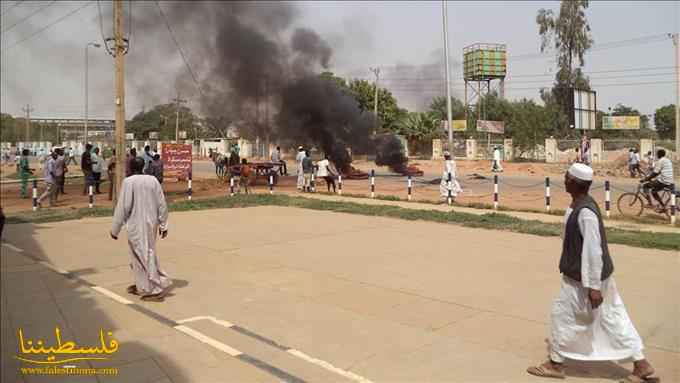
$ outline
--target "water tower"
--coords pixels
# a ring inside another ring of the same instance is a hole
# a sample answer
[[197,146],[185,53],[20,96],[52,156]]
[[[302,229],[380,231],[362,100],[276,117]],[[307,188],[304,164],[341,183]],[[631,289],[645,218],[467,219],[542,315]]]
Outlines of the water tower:
[[[463,48],[464,60],[465,104],[465,119],[468,120],[468,113],[471,107],[477,108],[477,120],[484,119],[483,105],[479,105],[482,101],[484,96],[488,95],[492,89],[497,89],[500,97],[504,99],[504,85],[507,69],[507,56],[505,44],[497,44],[478,43]],[[499,80],[496,88],[492,88],[494,80]]]

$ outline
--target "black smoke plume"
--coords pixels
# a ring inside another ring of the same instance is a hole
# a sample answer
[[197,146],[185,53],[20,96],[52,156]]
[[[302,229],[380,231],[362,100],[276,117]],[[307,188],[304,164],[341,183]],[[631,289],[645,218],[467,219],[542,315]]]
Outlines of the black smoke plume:
[[392,135],[385,135],[377,138],[376,141],[376,157],[375,161],[377,166],[388,166],[393,171],[397,173],[404,174],[407,172],[408,158],[405,156],[402,143],[398,138]]
[[[355,153],[369,153],[373,145],[370,139],[374,121],[371,113],[362,113],[356,100],[344,90],[317,75],[331,66],[333,51],[329,44],[313,30],[296,25],[298,12],[294,3],[284,2],[196,1],[192,2],[159,2],[179,40],[185,44],[187,56],[197,74],[203,91],[199,102],[201,115],[217,121],[230,121],[238,127],[241,135],[251,139],[257,137],[298,145],[316,146],[328,155],[341,172],[347,172],[350,168],[349,148]],[[137,49],[149,54],[160,51],[171,52],[177,50],[172,40],[156,39]],[[164,23],[151,23],[146,20],[137,25],[136,36],[157,36],[159,28],[166,29]],[[184,69],[175,82],[183,94],[196,94],[196,86]],[[139,17],[150,16],[140,10]],[[138,63],[133,65],[144,65],[142,57]],[[167,41],[166,46],[158,41]]]

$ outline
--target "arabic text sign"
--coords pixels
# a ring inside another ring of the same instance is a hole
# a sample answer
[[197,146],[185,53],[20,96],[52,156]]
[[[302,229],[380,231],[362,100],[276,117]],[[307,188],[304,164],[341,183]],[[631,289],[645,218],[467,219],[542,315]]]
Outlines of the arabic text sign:
[[606,130],[635,130],[640,129],[640,116],[604,116],[603,121],[602,128]]
[[477,131],[482,132],[492,133],[499,134],[504,134],[504,121],[477,120]]
[[15,358],[24,362],[29,363],[43,365],[48,365],[87,360],[107,360],[109,355],[115,353],[119,347],[118,341],[112,338],[112,332],[101,329],[99,333],[99,340],[100,344],[95,347],[85,347],[77,345],[75,341],[63,340],[60,328],[56,326],[54,342],[38,339],[25,338],[24,333],[22,329],[18,329],[19,354]]
[[188,144],[163,144],[161,157],[163,161],[163,169],[164,177],[176,177],[182,179],[188,178],[192,168],[192,145]]

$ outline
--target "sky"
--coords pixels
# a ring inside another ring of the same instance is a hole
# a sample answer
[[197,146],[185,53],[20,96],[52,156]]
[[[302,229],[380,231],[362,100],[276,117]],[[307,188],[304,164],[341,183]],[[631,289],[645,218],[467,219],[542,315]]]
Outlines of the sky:
[[[442,3],[438,1],[426,2],[389,1],[361,2],[301,1],[295,3],[301,13],[296,25],[312,28],[328,41],[334,51],[330,70],[343,77],[375,79],[369,68],[380,67],[380,84],[392,90],[400,105],[411,110],[423,110],[434,96],[445,95],[442,14]],[[19,1],[3,1],[0,10],[1,51],[0,84],[0,111],[14,115],[23,115],[22,108],[30,104],[33,117],[52,118],[82,118],[84,114],[85,47],[88,42],[102,42],[102,34],[111,35],[111,19],[104,18],[100,27],[97,2],[61,1]],[[591,1],[587,14],[595,44],[592,52],[586,55],[584,69],[597,93],[598,109],[605,110],[619,103],[634,107],[644,114],[652,114],[656,108],[675,102],[675,46],[666,34],[677,32],[680,15],[678,1]],[[540,53],[540,39],[534,17],[540,8],[559,10],[559,1],[461,2],[448,2],[449,50],[453,95],[462,99],[464,90],[460,65],[463,47],[479,42],[506,44],[509,60],[505,94],[508,99],[532,98],[539,101],[539,89],[551,85],[555,71],[554,52]],[[128,119],[143,109],[175,98],[175,78],[187,71],[177,51],[173,57],[148,57],[143,67],[126,66],[126,112]],[[89,47],[89,117],[114,119],[114,60],[101,48]],[[138,39],[171,39],[168,34],[136,35],[133,23],[130,55],[145,56]],[[153,92],[131,83],[132,73],[154,79],[156,85]],[[200,61],[202,57],[191,57],[191,41],[178,33],[177,39],[186,52],[190,63]],[[110,14],[111,2],[101,1],[104,15]],[[195,107],[198,93],[183,95]],[[134,7],[154,6],[152,2],[134,2]],[[159,16],[153,23],[163,24]]]

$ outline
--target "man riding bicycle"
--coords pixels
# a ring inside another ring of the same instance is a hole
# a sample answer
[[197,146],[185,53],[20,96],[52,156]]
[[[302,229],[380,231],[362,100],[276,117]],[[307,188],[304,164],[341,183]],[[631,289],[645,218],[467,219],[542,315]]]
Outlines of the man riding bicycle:
[[674,181],[673,165],[670,159],[665,157],[666,153],[664,149],[659,149],[657,152],[657,161],[652,172],[652,173],[640,180],[643,185],[643,191],[648,203],[648,207],[653,207],[650,193],[659,204],[657,211],[661,211],[665,210],[664,203],[658,193],[660,191],[666,189],[670,189]]

